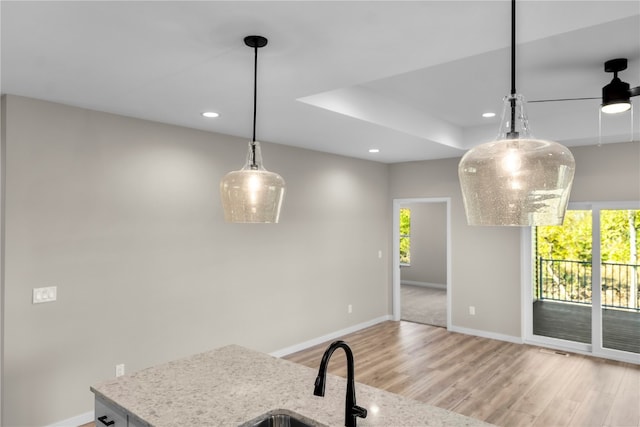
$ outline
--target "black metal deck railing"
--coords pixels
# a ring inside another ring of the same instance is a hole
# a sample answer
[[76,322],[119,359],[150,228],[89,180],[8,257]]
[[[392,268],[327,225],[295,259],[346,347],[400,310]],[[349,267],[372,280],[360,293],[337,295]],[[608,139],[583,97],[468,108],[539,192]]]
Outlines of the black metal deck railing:
[[[590,305],[592,301],[592,267],[591,262],[546,259],[539,257],[538,262],[536,297],[540,300],[550,300]],[[601,263],[602,307],[640,311],[640,264]]]

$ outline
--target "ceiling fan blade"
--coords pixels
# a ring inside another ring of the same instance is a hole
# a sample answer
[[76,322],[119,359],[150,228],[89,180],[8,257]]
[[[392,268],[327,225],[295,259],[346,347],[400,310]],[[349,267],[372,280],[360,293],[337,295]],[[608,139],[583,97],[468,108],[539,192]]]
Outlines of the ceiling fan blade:
[[587,100],[601,99],[601,97],[583,97],[581,98],[572,98],[552,99],[536,100],[526,101],[529,103],[551,102],[566,101]]

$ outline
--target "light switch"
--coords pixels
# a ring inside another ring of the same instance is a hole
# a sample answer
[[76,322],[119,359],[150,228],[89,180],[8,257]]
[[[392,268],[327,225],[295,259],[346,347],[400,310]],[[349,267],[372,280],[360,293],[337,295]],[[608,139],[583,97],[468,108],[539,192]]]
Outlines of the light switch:
[[57,297],[57,286],[50,286],[52,287],[33,288],[33,304],[36,304],[56,301]]

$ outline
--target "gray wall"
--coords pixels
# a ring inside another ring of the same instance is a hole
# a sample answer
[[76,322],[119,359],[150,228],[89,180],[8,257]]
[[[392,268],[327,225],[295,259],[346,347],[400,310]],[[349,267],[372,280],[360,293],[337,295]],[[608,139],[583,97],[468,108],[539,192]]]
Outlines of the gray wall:
[[[520,227],[475,227],[467,226],[457,173],[458,159],[439,160],[394,164],[390,166],[390,190],[392,198],[451,197],[452,269],[451,285],[452,307],[452,323],[454,327],[474,329],[492,334],[521,337],[521,304]],[[640,142],[571,148],[576,160],[576,173],[570,200],[574,202],[587,201],[640,201]],[[470,305],[476,306],[476,316],[467,314]]]
[[[452,257],[452,325],[520,338],[520,228],[467,227],[457,176],[458,159],[403,163],[389,166],[271,144],[264,144],[265,166],[282,174],[289,184],[280,225],[224,224],[218,194],[218,181],[229,170],[239,168],[245,158],[246,140],[17,97],[8,96],[3,111],[6,155],[4,307],[3,417],[5,426],[42,425],[92,410],[90,384],[112,377],[115,363],[125,363],[129,372],[167,360],[235,342],[267,353],[391,313],[390,286],[391,198],[451,197]],[[640,200],[640,142],[572,149],[578,166],[571,201]],[[59,286],[57,303],[31,305],[31,289],[51,285]],[[468,305],[476,305],[476,316],[468,316]],[[354,304],[354,314],[348,316],[345,305]]]
[[428,202],[401,205],[411,210],[411,234],[410,245],[411,261],[410,266],[401,266],[401,280],[429,284],[447,285],[446,270],[446,251],[447,247],[446,238],[446,203],[440,202],[432,203]]
[[[283,175],[288,185],[280,225],[230,224],[224,223],[217,185],[225,172],[242,167],[246,154],[247,140],[23,98],[8,95],[5,106],[6,156],[6,214],[4,318],[3,415],[5,426],[37,426],[68,418],[93,409],[89,385],[114,376],[114,365],[125,362],[127,372],[230,343],[270,352],[389,314],[389,273],[390,212],[387,165],[270,144],[262,144],[266,167]],[[32,305],[32,287],[58,286],[58,302]],[[353,304],[353,314],[347,314],[347,304]]]

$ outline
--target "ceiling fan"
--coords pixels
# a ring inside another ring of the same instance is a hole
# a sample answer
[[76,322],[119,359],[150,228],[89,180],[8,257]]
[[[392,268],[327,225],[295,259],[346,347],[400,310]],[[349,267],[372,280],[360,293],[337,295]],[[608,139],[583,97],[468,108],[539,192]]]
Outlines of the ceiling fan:
[[[640,86],[631,88],[629,83],[624,82],[618,77],[618,73],[626,69],[628,65],[628,58],[617,58],[609,60],[604,63],[604,71],[610,73],[614,74],[612,81],[602,88],[602,98],[601,111],[608,114],[613,114],[625,112],[631,108],[631,102],[629,98],[640,95]],[[541,102],[571,101],[576,100],[601,99],[592,97],[587,97],[583,98],[574,98],[552,99],[528,101],[532,103]]]

